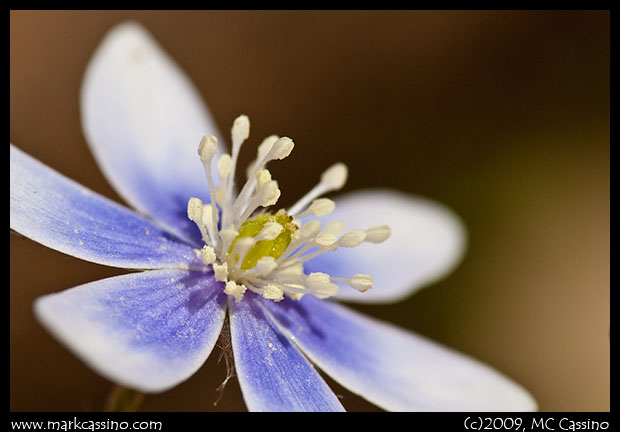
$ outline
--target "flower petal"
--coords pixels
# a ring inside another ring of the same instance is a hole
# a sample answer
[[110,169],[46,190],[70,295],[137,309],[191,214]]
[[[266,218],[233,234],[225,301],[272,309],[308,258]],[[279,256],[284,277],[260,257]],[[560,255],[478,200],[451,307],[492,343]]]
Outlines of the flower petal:
[[124,268],[205,268],[191,247],[176,240],[172,236],[126,208],[95,193],[67,178],[10,144],[10,228],[46,246],[75,257],[97,263]]
[[396,327],[364,316],[342,305],[306,296],[297,302],[289,299],[266,305],[274,317],[312,362],[345,387],[384,409],[399,411],[520,411],[534,410],[537,404],[524,389],[484,364],[424,338]]
[[230,325],[236,371],[247,407],[251,411],[340,411],[344,410],[337,398],[310,363],[298,350],[278,329],[260,305],[260,300],[251,293],[247,292],[239,303],[230,300]]
[[160,220],[170,231],[187,240],[199,241],[200,237],[197,227],[186,217],[187,201],[193,196],[209,203],[208,185],[197,150],[201,138],[208,134],[221,137],[197,90],[179,67],[159,46],[143,27],[135,23],[123,23],[111,30],[99,47],[88,66],[82,87],[81,102],[83,128],[94,155],[104,174],[120,195],[136,209]]
[[377,189],[354,192],[335,198],[336,208],[324,221],[339,220],[345,223],[348,229],[363,229],[386,224],[391,228],[391,238],[380,244],[365,243],[353,249],[342,248],[319,256],[305,264],[306,273],[323,272],[335,277],[350,277],[357,273],[370,274],[373,278],[373,288],[363,294],[343,285],[336,297],[348,301],[375,303],[398,301],[451,271],[463,256],[466,235],[463,225],[454,213],[436,202],[390,190]]
[[109,278],[39,298],[35,303],[35,312],[42,324],[80,358],[96,371],[107,378],[124,386],[145,392],[159,392],[170,388],[187,379],[204,363],[217,341],[225,316],[226,297],[210,273],[175,270],[155,270]]

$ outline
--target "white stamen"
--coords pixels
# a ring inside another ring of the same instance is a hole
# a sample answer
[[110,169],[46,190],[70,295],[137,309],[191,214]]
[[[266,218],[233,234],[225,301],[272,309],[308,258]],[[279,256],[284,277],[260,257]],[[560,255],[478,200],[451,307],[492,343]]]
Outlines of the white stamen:
[[365,241],[373,243],[380,243],[386,240],[390,237],[391,233],[391,229],[386,225],[380,225],[382,226],[372,227],[366,231],[367,235]]
[[199,229],[201,233],[202,240],[206,243],[212,243],[213,241],[210,237],[206,225],[202,222],[203,212],[203,205],[201,200],[192,196],[188,202],[187,214],[189,219],[195,223]]
[[214,263],[216,261],[217,257],[213,248],[209,246],[205,245],[204,245],[201,251],[201,254],[203,259],[203,263],[207,265],[210,264]]
[[341,163],[336,163],[326,170],[321,176],[321,181],[288,210],[288,214],[295,215],[304,208],[314,199],[323,194],[342,188],[346,182],[348,175],[348,170],[345,164]]
[[371,275],[361,274],[356,274],[352,277],[349,285],[354,288],[362,292],[364,292],[372,288],[373,280]]
[[[331,243],[331,240],[335,237],[330,233],[323,232],[316,237],[322,236],[320,241],[325,245],[317,244],[317,240],[307,244],[291,256],[282,261],[282,266],[287,266],[297,261],[301,262],[305,262],[325,253],[336,249],[340,247],[344,247],[351,248],[359,246],[364,240],[366,236],[366,232],[362,230],[351,230],[338,239],[335,243]],[[314,246],[322,247],[318,251],[302,256],[301,255]]]
[[218,161],[218,172],[221,180],[224,184],[226,182],[230,174],[231,168],[231,157],[227,154],[223,154]]
[[238,256],[238,259],[235,265],[234,264],[233,270],[237,270],[241,266],[244,261],[246,256],[249,251],[256,243],[256,239],[249,237],[242,237],[237,240],[233,248],[232,255],[233,257]]
[[284,267],[278,267],[277,270],[272,273],[274,278],[275,279],[281,281],[287,281],[298,280],[300,276],[304,275],[303,270],[303,266],[300,262],[290,266]]
[[261,240],[272,240],[277,238],[284,229],[282,225],[276,222],[267,222],[264,226],[260,233],[256,236],[256,240],[260,241]]
[[[244,204],[255,190],[257,179],[256,177],[260,170],[262,170],[269,161],[276,159],[282,159],[288,156],[294,147],[293,141],[287,137],[283,137],[274,141],[268,138],[261,144],[262,148],[259,148],[258,156],[257,160],[253,163],[252,169],[248,173],[248,180],[243,187],[233,207],[232,212],[234,219],[245,219],[244,215],[249,215],[247,211],[248,206],[244,208]],[[240,212],[243,212],[243,216],[239,217]],[[267,183],[269,181],[264,181],[263,184]],[[253,208],[250,213],[255,210]]]
[[289,156],[292,151],[294,147],[294,141],[287,137],[282,137],[275,142],[272,146],[270,150],[267,154],[269,160],[277,159],[281,160]]
[[342,188],[346,182],[348,175],[348,170],[347,166],[343,163],[340,162],[333,165],[324,172],[321,177],[321,183],[325,185],[328,190],[338,190]]
[[259,189],[272,180],[270,172],[266,169],[262,169],[256,174],[248,179],[239,195],[234,203],[232,211],[234,219],[240,220],[239,214],[247,209],[248,205],[248,198],[254,193],[257,185]]
[[199,198],[192,197],[188,202],[188,206],[187,210],[188,218],[194,222],[198,222],[201,221],[202,210],[203,206],[202,202]]
[[260,190],[261,196],[261,207],[267,207],[273,205],[277,202],[279,198],[281,193],[278,187],[277,181],[271,180],[264,185]]
[[305,242],[316,236],[319,232],[321,226],[320,221],[316,220],[312,220],[301,226],[299,230],[294,233],[293,236],[295,241],[301,241]]
[[212,136],[206,136],[202,138],[199,144],[198,153],[200,157],[203,164],[210,163],[213,158],[217,152],[217,139]]
[[364,274],[355,274],[352,278],[348,278],[332,277],[332,280],[344,283],[361,292],[364,292],[372,288],[373,281],[372,276]]
[[223,207],[223,190],[221,186],[217,186],[215,194],[216,202],[220,207],[220,208]]
[[267,207],[276,203],[280,195],[280,191],[277,182],[272,179],[260,188],[247,205],[243,213],[240,217],[238,217],[235,226],[238,229],[244,221],[260,206]]
[[270,172],[266,169],[262,169],[257,175],[257,184],[259,188],[263,187],[267,183],[272,180],[272,178]]
[[[209,188],[211,203],[215,205],[212,206],[212,217],[213,225],[217,227],[219,220],[219,216],[215,204],[215,191],[211,167],[211,162],[214,156],[217,152],[217,139],[211,135],[203,137],[199,144],[198,152],[202,161]],[[211,242],[213,246],[218,246],[218,240],[216,231],[210,230],[209,233]]]
[[245,115],[239,115],[234,121],[231,133],[233,144],[233,146],[240,146],[249,136],[250,129],[250,125],[249,118]]
[[337,242],[338,238],[334,235],[330,233],[321,232],[316,238],[315,238],[313,243],[317,246],[323,248],[327,248],[331,246]]
[[220,231],[221,247],[220,254],[225,254],[234,240],[239,234],[237,230],[234,229],[234,227],[229,227]]
[[243,297],[244,292],[245,294],[246,288],[244,284],[238,284],[233,281],[228,281],[223,292],[234,297],[236,302],[240,302]]
[[267,137],[261,142],[261,143],[258,148],[257,153],[257,160],[259,160],[267,154],[275,143],[280,137],[276,135],[272,135]]
[[274,284],[267,284],[263,289],[263,297],[274,301],[277,302],[281,301],[283,298],[283,289]]
[[[284,261],[285,259],[289,262],[294,258],[305,252],[315,244],[311,241],[318,235],[320,228],[320,222],[317,220],[312,220],[305,224],[291,236],[291,242],[277,261]],[[305,244],[305,245],[302,249],[296,250],[299,248]],[[295,254],[289,257],[289,255],[295,251]]]
[[318,273],[312,273],[305,278],[306,285],[312,292],[316,296],[320,298],[325,298],[329,297],[333,295],[337,292],[338,288],[336,284],[331,283],[329,275],[320,272]]
[[[390,229],[385,225],[373,227],[367,230],[351,230],[341,235],[345,228],[341,221],[329,221],[321,232],[321,224],[317,219],[302,223],[302,218],[309,216],[325,216],[335,209],[334,201],[319,196],[344,187],[348,174],[347,167],[341,163],[334,164],[322,174],[319,182],[287,212],[282,210],[266,219],[255,218],[251,230],[259,223],[260,231],[253,236],[239,237],[241,226],[260,208],[276,204],[280,196],[279,186],[266,168],[267,163],[286,158],[294,148],[294,142],[289,137],[268,136],[259,146],[256,157],[246,171],[248,177],[239,194],[235,194],[235,172],[241,145],[249,137],[250,125],[248,117],[243,115],[236,118],[231,129],[232,147],[231,154],[221,154],[217,160],[217,172],[222,185],[215,189],[212,164],[217,154],[217,139],[207,135],[199,142],[198,151],[209,184],[210,204],[203,204],[200,199],[193,197],[188,201],[187,214],[200,230],[204,243],[202,249],[193,251],[207,265],[211,265],[216,280],[225,283],[224,292],[239,302],[247,289],[272,301],[281,301],[285,295],[297,300],[309,293],[321,298],[332,296],[338,291],[337,281],[362,292],[372,288],[372,276],[358,273],[350,278],[332,278],[324,273],[304,274],[303,263],[319,255],[343,247],[355,247],[364,242],[379,243],[390,237]],[[274,257],[253,246],[260,242],[274,242],[274,251],[282,245],[279,241],[288,241],[285,250]],[[251,250],[253,254],[246,264],[246,258]]]
[[[267,162],[277,159],[283,159],[289,155],[295,145],[291,139],[283,136],[273,143],[265,156],[258,160],[249,176],[248,180],[239,194],[237,201],[233,207],[232,213],[237,220],[246,219],[258,206],[267,207],[276,203],[280,197],[280,189],[278,189],[278,182],[266,179],[266,173],[263,173],[260,179],[256,178]],[[262,197],[256,207],[253,206],[255,198],[252,201],[244,210],[243,204],[254,190],[257,180],[264,184],[259,186],[258,195]],[[244,212],[239,218],[238,215],[242,211]],[[271,179],[271,173],[268,178]],[[268,140],[267,144],[271,144]]]
[[209,204],[203,205],[201,219],[202,224],[205,226],[208,233],[210,239],[210,243],[217,246],[217,228],[213,220],[213,217],[217,210],[214,211],[213,206]]
[[308,208],[302,212],[296,215],[298,218],[311,215],[316,216],[323,216],[328,214],[332,212],[335,208],[335,203],[331,199],[325,198],[320,198],[314,200]]
[[336,220],[327,223],[323,229],[323,232],[332,234],[336,236],[340,235],[344,230],[345,229],[345,225],[342,221]]
[[225,261],[223,264],[213,264],[214,276],[216,280],[222,282],[226,282],[228,279],[228,265]]
[[338,246],[341,247],[353,248],[359,246],[363,242],[367,235],[365,231],[361,230],[351,230],[344,234],[338,241]]
[[[248,165],[246,173],[247,177],[251,178],[257,166],[258,162],[259,164],[268,153],[273,145],[279,138],[277,135],[271,135],[263,140],[259,146],[257,152],[257,158]],[[265,165],[263,162],[263,166]]]
[[212,209],[210,204],[206,204],[202,206],[202,208],[200,220],[205,226],[213,225],[212,213]]
[[249,136],[250,123],[248,117],[243,114],[235,119],[231,130],[232,146],[232,154],[231,158],[230,171],[226,182],[224,182],[222,197],[223,205],[223,226],[229,226],[232,222],[233,215],[232,212],[232,195],[234,187],[235,174],[237,161],[241,145]]
[[227,228],[220,231],[220,235],[222,239],[225,246],[228,247],[232,242],[239,234],[234,228],[230,227]]
[[270,273],[277,268],[277,264],[274,258],[270,256],[266,256],[259,259],[254,269],[258,275],[262,276],[266,275]]

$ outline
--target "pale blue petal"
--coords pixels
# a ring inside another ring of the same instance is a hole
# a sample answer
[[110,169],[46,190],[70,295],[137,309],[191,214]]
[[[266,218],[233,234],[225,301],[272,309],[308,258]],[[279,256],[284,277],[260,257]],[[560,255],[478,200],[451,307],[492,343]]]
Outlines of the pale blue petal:
[[[215,281],[211,273],[191,272],[176,270],[154,270],[110,278],[39,298],[35,303],[35,311],[38,318],[48,330],[94,370],[110,380],[124,386],[145,392],[158,392],[166,390],[189,378],[204,362],[211,352],[219,336],[225,316],[226,301],[221,284]],[[41,359],[43,368],[46,359]]]
[[306,273],[323,272],[336,277],[352,277],[355,273],[370,274],[374,281],[373,288],[363,294],[343,284],[336,297],[348,301],[374,303],[398,301],[447,274],[459,263],[465,249],[466,235],[463,225],[453,212],[436,202],[391,190],[378,189],[355,192],[334,198],[336,209],[322,220],[340,220],[346,224],[347,229],[363,229],[386,224],[392,229],[391,238],[380,244],[365,243],[354,249],[343,248],[323,254],[305,264]]
[[246,293],[243,299],[238,304],[230,300],[230,326],[236,371],[246,404],[250,411],[340,411],[344,410],[337,398],[314,368],[292,343],[278,329],[267,313],[260,305],[261,299],[250,293]]
[[82,88],[81,99],[82,121],[87,140],[97,161],[108,180],[122,197],[135,208],[159,220],[172,232],[188,240],[200,240],[199,230],[186,217],[187,201],[193,196],[209,202],[209,189],[202,165],[197,153],[199,143],[203,136],[210,134],[222,139],[212,118],[197,90],[177,64],[170,58],[142,26],[135,23],[123,23],[112,29],[100,45],[88,66]]
[[307,295],[298,302],[286,299],[279,303],[266,303],[274,317],[312,362],[350,391],[385,409],[395,411],[528,411],[536,409],[536,403],[528,392],[512,381],[491,368],[473,359],[415,334],[364,316],[344,306]]
[[95,193],[65,177],[10,144],[10,228],[46,246],[81,259],[106,265],[124,268],[205,268],[190,246],[177,240],[148,221],[122,206]]

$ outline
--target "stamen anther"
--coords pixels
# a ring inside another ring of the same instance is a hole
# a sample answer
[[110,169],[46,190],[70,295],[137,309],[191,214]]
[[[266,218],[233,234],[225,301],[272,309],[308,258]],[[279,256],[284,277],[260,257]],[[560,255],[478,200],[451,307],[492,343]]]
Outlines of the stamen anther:
[[277,181],[271,180],[264,185],[260,190],[261,194],[261,201],[260,205],[263,207],[267,207],[276,204],[279,198],[281,193],[278,187]]
[[218,161],[218,171],[220,178],[223,183],[227,181],[231,171],[231,157],[227,154],[223,154]]
[[260,241],[261,240],[272,240],[276,238],[284,229],[282,225],[276,222],[267,222],[264,226],[260,233],[256,236],[256,240]]
[[287,137],[282,137],[277,140],[273,145],[268,153],[273,159],[277,159],[281,160],[289,156],[292,151],[294,147],[294,141]]
[[338,241],[338,246],[341,247],[353,248],[359,246],[365,239],[367,235],[365,231],[355,229],[357,230],[351,230],[343,235]]
[[338,286],[330,282],[330,278],[327,274],[318,272],[316,273],[312,273],[308,275],[305,281],[308,288],[314,295],[320,298],[326,298],[331,296],[335,294],[338,290]]
[[217,258],[215,251],[212,247],[205,245],[204,245],[201,251],[201,254],[203,259],[203,263],[207,265],[215,262]]
[[342,188],[346,182],[348,177],[348,170],[347,166],[343,163],[340,162],[333,165],[324,172],[321,177],[321,183],[325,185],[325,188],[331,191],[334,190],[338,190]]
[[217,281],[223,282],[227,282],[228,280],[228,266],[227,262],[225,262],[221,264],[213,264],[214,276]]
[[249,137],[250,128],[250,124],[249,119],[246,115],[239,115],[234,121],[231,133],[232,135],[233,146],[239,145]]
[[267,275],[277,268],[277,264],[274,258],[270,256],[265,256],[258,260],[257,264],[254,268],[257,274],[261,276]]
[[296,215],[314,199],[323,194],[342,188],[346,182],[348,175],[348,170],[345,164],[341,163],[336,163],[326,170],[321,176],[321,181],[288,210],[288,213],[292,215]]
[[367,235],[365,241],[373,243],[380,243],[388,239],[391,234],[391,230],[389,226],[385,225],[380,225],[382,226],[373,227],[366,230]]
[[198,153],[203,163],[209,163],[217,152],[217,139],[214,137],[209,135],[202,138],[199,144]]
[[336,236],[340,235],[345,228],[345,224],[342,221],[336,220],[327,223],[323,229],[323,232],[328,233],[330,233]]
[[188,218],[194,222],[198,222],[201,221],[202,212],[203,206],[202,201],[197,198],[193,197],[188,201],[188,205],[187,212]]
[[302,212],[296,215],[297,218],[313,215],[314,216],[323,216],[328,214],[332,212],[335,208],[335,203],[331,199],[325,198],[320,198],[314,200],[308,208]]
[[332,277],[331,279],[335,281],[344,283],[361,292],[365,292],[372,288],[373,281],[372,276],[365,274],[356,274],[351,278]]
[[317,246],[321,247],[322,248],[327,248],[335,244],[338,240],[338,238],[334,235],[330,233],[321,232],[318,236],[317,235],[313,243]]
[[283,289],[273,284],[268,284],[263,288],[263,292],[262,296],[267,299],[274,300],[272,301],[278,302],[282,300],[283,298],[283,293],[284,295]]
[[246,290],[246,286],[242,284],[238,284],[233,281],[227,281],[224,291],[227,295],[231,295],[235,298],[235,302],[239,302],[241,301]]

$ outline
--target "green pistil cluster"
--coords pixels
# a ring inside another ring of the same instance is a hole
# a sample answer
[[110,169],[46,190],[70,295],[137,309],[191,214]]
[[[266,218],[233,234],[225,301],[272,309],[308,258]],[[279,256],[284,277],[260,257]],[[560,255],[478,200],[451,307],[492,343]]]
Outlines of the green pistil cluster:
[[[231,254],[236,243],[239,238],[248,237],[254,238],[262,231],[266,224],[275,222],[281,225],[283,228],[282,232],[273,240],[260,240],[248,251],[240,267],[243,270],[248,270],[256,266],[257,262],[262,258],[268,256],[278,259],[286,249],[290,243],[292,234],[298,229],[298,227],[284,209],[280,209],[275,215],[264,213],[259,214],[252,218],[245,221],[240,227],[238,236],[233,241],[228,251],[229,256]],[[233,258],[235,263],[238,261],[239,257],[236,253]]]

